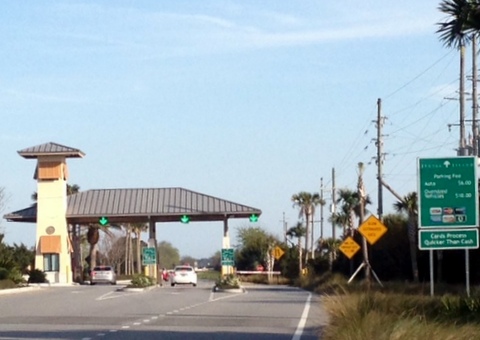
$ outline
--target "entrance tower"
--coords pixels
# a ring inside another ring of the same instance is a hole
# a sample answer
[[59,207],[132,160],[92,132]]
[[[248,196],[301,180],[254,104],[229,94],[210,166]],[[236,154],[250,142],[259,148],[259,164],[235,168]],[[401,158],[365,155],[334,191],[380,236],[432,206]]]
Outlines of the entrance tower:
[[80,150],[54,143],[46,143],[18,151],[19,155],[27,159],[37,159],[37,163],[34,176],[37,181],[37,203],[35,267],[45,272],[50,283],[72,283],[72,278],[71,258],[72,244],[69,236],[66,216],[67,210],[67,188],[68,170],[66,162],[66,158],[82,158],[85,154]]

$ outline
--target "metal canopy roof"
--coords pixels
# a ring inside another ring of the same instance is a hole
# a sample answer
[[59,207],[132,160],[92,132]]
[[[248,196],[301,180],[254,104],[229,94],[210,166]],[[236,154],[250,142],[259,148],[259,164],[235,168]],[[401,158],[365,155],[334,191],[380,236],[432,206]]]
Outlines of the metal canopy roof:
[[[259,209],[199,193],[182,188],[145,188],[141,189],[107,189],[89,190],[68,196],[67,217],[68,224],[79,224],[98,223],[99,217],[106,216],[111,224],[122,223],[147,222],[150,220],[156,222],[177,222],[184,215],[188,215],[191,221],[221,221],[227,218],[248,218],[253,214],[259,215],[263,212]],[[36,204],[30,207],[4,215],[5,219],[12,222],[36,222],[36,215],[37,209]]]
[[40,156],[50,156],[55,155],[62,156],[70,158],[80,158],[86,155],[81,151],[81,150],[62,145],[56,143],[51,142],[43,144],[23,149],[18,151],[18,154],[27,159],[37,158]]

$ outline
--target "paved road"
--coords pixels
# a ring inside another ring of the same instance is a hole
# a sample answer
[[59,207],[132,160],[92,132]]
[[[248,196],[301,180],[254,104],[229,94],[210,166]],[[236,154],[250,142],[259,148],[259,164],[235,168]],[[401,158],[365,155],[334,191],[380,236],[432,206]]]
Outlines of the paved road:
[[321,328],[327,323],[327,317],[317,297],[299,289],[283,286],[246,286],[246,293],[212,293],[210,282],[199,282],[198,287],[160,287],[142,292],[132,292],[116,291],[119,287],[104,285],[42,288],[37,290],[9,295],[0,295],[0,339],[77,339],[81,340],[154,339],[247,339],[312,340],[321,338]]

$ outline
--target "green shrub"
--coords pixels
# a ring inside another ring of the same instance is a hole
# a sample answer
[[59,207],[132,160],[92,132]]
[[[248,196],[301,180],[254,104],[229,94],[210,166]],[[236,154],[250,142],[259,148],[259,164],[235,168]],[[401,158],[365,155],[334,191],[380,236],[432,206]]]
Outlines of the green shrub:
[[154,278],[143,274],[137,274],[135,275],[134,275],[131,281],[131,284],[127,287],[138,288],[143,288],[155,285],[156,283]]
[[4,280],[8,279],[9,271],[9,270],[5,269],[7,268],[0,267],[0,280]]
[[17,284],[21,283],[25,283],[25,279],[24,279],[21,271],[17,268],[12,268],[14,269],[11,269],[8,275],[8,278]]
[[38,269],[34,269],[28,272],[29,276],[28,283],[47,283],[48,281],[46,278],[46,274],[42,271]]
[[227,274],[220,278],[216,283],[216,287],[223,289],[234,288],[240,288],[240,280],[236,275],[232,274]]

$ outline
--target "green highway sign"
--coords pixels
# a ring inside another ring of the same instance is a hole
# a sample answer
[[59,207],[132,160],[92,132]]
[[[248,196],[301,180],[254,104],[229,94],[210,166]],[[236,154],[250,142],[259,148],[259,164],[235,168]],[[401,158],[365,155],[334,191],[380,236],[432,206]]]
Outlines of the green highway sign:
[[143,247],[142,250],[142,264],[145,265],[153,265],[157,263],[156,260],[156,254],[155,247]]
[[190,217],[186,215],[183,215],[180,219],[181,223],[189,223],[190,221]]
[[479,248],[478,237],[478,228],[468,228],[464,229],[445,229],[429,230],[425,229],[419,230],[419,250],[424,250],[458,249],[475,249]]
[[447,228],[452,227],[476,227],[478,224],[478,200],[477,157],[463,157],[441,158],[419,158],[417,166],[418,176],[419,227]]
[[259,217],[258,216],[257,214],[251,214],[249,218],[250,222],[257,222]]
[[101,217],[100,217],[98,221],[100,225],[104,226],[108,224],[109,222],[108,218],[104,216],[103,216]]
[[234,249],[232,248],[223,248],[221,252],[221,265],[226,266],[233,266],[234,264]]

